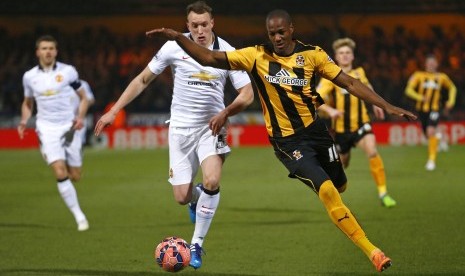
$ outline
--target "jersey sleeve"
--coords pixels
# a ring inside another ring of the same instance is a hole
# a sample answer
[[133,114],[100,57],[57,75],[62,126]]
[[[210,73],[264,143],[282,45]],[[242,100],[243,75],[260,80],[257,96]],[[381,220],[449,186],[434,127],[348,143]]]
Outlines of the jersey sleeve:
[[319,47],[316,47],[315,54],[313,57],[314,59],[313,61],[315,66],[315,70],[323,77],[329,80],[332,80],[338,76],[342,69],[337,65],[334,62],[331,58],[324,50]]
[[408,80],[407,84],[407,88],[408,88],[415,89],[413,88],[417,85],[418,79],[418,73],[416,72],[413,74],[412,74]]
[[257,52],[257,48],[255,47],[248,47],[244,48],[232,51],[226,51],[227,58],[230,66],[231,70],[244,70],[248,72],[252,72],[251,71],[255,62],[255,60]]
[[82,86],[80,81],[78,73],[74,66],[69,65],[67,68],[67,76],[69,76],[69,84],[76,92]]
[[236,90],[241,88],[250,83],[251,82],[250,79],[248,75],[245,71],[241,70],[242,71],[234,70],[229,70],[228,73],[230,79],[232,84]]
[[87,81],[81,80],[82,86],[85,92],[87,99],[91,101],[95,100],[95,99],[92,89],[91,90],[90,86]]
[[449,89],[450,88],[453,86],[455,86],[455,85],[452,81],[447,75],[443,73],[442,76],[443,74],[444,83],[445,87]]
[[29,84],[29,80],[26,72],[26,74],[23,75],[23,78],[22,83],[23,81],[24,97],[30,98],[28,97],[33,97],[33,90],[31,88]]
[[363,68],[362,67],[358,67],[357,70],[359,74],[360,80],[363,84],[367,85],[371,85],[369,81]]
[[326,79],[321,79],[316,89],[317,91],[325,101],[325,102],[329,100],[331,96],[331,93],[335,87],[335,85],[330,81]]
[[151,72],[157,75],[161,74],[167,66],[169,66],[171,62],[170,53],[170,48],[172,49],[173,47],[178,45],[170,45],[176,42],[170,41],[168,41],[162,46],[149,63],[148,66]]

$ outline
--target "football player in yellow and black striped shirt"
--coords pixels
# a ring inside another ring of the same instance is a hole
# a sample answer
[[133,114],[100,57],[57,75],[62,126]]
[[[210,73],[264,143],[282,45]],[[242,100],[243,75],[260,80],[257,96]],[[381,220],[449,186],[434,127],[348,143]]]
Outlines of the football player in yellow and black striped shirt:
[[[352,95],[345,89],[338,86],[329,80],[323,78],[317,86],[317,91],[323,98],[326,104],[319,108],[322,112],[324,110],[332,117],[332,127],[335,133],[335,142],[344,168],[348,167],[350,159],[350,152],[353,147],[359,147],[364,151],[369,161],[370,170],[377,186],[379,197],[383,206],[392,207],[396,205],[396,201],[387,193],[386,178],[383,161],[376,148],[376,139],[373,133],[366,105],[363,100]],[[333,48],[336,61],[345,73],[359,80],[364,84],[373,89],[366,76],[363,67],[353,68],[355,42],[349,38],[341,38],[333,42]],[[384,113],[382,109],[373,105],[373,112],[377,118],[384,119]]]
[[[274,147],[276,155],[289,171],[289,176],[300,180],[310,187],[320,198],[334,224],[350,238],[370,259],[378,271],[382,271],[391,265],[391,260],[378,248],[369,241],[360,225],[350,211],[344,204],[339,193],[344,191],[347,180],[332,139],[324,123],[316,117],[315,108],[324,103],[315,90],[317,74],[332,81],[368,102],[384,108],[388,113],[412,119],[417,117],[410,112],[391,105],[358,80],[344,73],[320,47],[305,44],[292,38],[294,30],[291,18],[285,10],[274,10],[268,14],[265,22],[270,43],[226,52],[214,51],[198,46],[180,33],[170,29],[161,28],[149,31],[147,35],[174,40],[193,58],[203,65],[232,70],[245,70],[254,78],[259,94],[270,142]],[[209,125],[215,135],[224,121],[211,120]]]
[[415,109],[419,112],[419,116],[422,126],[423,131],[428,140],[428,160],[425,169],[431,171],[436,168],[436,160],[438,143],[437,132],[437,126],[439,121],[440,113],[442,107],[441,94],[444,89],[448,91],[448,99],[444,107],[444,112],[449,112],[455,104],[456,94],[456,87],[447,75],[438,71],[438,61],[434,55],[428,55],[425,61],[425,71],[417,71],[409,78],[405,92],[407,96],[415,101]]

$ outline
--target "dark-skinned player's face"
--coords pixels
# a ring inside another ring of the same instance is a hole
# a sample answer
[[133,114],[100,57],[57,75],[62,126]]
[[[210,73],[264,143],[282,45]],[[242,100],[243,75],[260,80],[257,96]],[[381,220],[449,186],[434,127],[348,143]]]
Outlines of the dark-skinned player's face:
[[275,52],[280,55],[288,55],[292,53],[294,46],[293,36],[294,27],[290,24],[284,19],[280,17],[271,17],[267,22],[267,30],[269,39],[273,46]]

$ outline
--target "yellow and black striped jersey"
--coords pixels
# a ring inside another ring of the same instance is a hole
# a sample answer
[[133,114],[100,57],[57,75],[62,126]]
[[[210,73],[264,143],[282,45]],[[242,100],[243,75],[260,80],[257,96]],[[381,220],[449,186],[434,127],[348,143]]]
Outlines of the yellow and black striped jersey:
[[415,107],[417,111],[422,112],[439,111],[441,104],[441,93],[443,89],[448,89],[449,97],[447,105],[451,107],[455,104],[456,88],[454,84],[446,74],[439,72],[434,73],[423,71],[417,71],[412,75],[408,81],[406,91],[407,96],[415,100]]
[[[371,122],[364,101],[353,95],[352,95],[346,90],[323,78],[317,86],[317,92],[322,96],[326,103],[336,109],[344,112],[343,116],[337,118],[332,121],[332,126],[336,133],[347,133],[357,131],[363,124]],[[359,80],[366,85],[371,86],[366,76],[364,69],[360,67],[350,70],[347,74]]]
[[342,71],[323,50],[317,46],[307,45],[295,40],[296,44],[293,52],[288,56],[280,56],[273,52],[273,48],[271,44],[258,45],[237,50],[226,52],[231,69],[236,70],[245,70],[250,73],[256,83],[268,134],[272,137],[284,137],[293,135],[311,124],[316,119],[315,106],[311,96],[316,96],[320,101],[321,98],[316,91],[316,74],[328,79],[333,79]]

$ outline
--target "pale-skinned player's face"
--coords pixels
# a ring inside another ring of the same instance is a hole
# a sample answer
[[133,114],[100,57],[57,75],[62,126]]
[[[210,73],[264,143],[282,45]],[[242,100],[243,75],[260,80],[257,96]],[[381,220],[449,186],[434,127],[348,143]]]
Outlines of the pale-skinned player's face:
[[194,41],[195,42],[200,45],[206,47],[210,46],[212,44],[213,40],[212,30],[214,25],[214,21],[211,17],[209,13],[198,14],[193,12],[190,12],[187,17],[187,27]]
[[335,51],[335,59],[338,65],[342,67],[347,67],[351,66],[353,61],[354,61],[354,54],[352,49],[348,46],[342,46]]
[[36,55],[39,59],[39,63],[43,66],[50,66],[54,64],[56,59],[57,54],[57,50],[56,45],[54,42],[46,41],[41,41],[38,46],[36,50]]
[[432,57],[428,57],[425,62],[425,70],[428,72],[436,72],[438,67],[438,63],[436,59],[437,58]]
[[267,30],[269,39],[273,46],[275,52],[280,55],[288,55],[292,53],[294,49],[295,43],[293,40],[293,33],[294,29],[292,24],[290,24],[284,19],[280,17],[273,17],[268,20],[267,25]]

